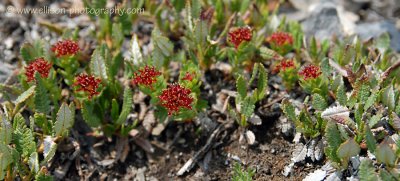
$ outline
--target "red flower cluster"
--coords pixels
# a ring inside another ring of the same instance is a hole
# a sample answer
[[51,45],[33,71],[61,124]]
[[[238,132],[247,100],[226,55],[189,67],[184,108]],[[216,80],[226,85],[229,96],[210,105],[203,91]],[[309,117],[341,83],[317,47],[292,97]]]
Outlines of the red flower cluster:
[[320,76],[322,73],[319,67],[314,65],[306,65],[308,66],[304,66],[300,72],[298,74],[304,77],[304,80],[313,79],[314,79]]
[[287,44],[292,45],[293,43],[293,38],[291,34],[284,32],[274,32],[268,39],[268,41],[278,46],[282,46]]
[[52,63],[47,62],[44,58],[37,58],[32,62],[28,64],[25,68],[25,74],[27,78],[28,83],[29,82],[35,79],[35,72],[38,72],[41,76],[43,78],[47,78],[49,73],[52,66]]
[[178,112],[180,108],[183,108],[192,109],[191,103],[193,102],[193,98],[190,96],[191,90],[181,86],[182,85],[176,84],[170,84],[167,89],[163,90],[159,98],[161,102],[161,105],[168,109],[168,115],[172,115],[174,113]]
[[60,57],[66,55],[75,55],[79,50],[80,49],[77,43],[71,40],[63,40],[58,42],[54,45],[52,46],[51,51],[55,53],[57,57]]
[[150,86],[157,81],[156,78],[157,76],[161,75],[161,72],[156,70],[154,66],[150,67],[146,65],[145,67],[139,70],[139,75],[138,73],[134,73],[134,77],[132,81],[134,85],[135,84],[138,84],[148,86]]
[[76,86],[80,86],[80,88],[76,91],[83,91],[88,93],[89,94],[88,96],[90,100],[94,95],[98,95],[100,92],[97,91],[98,88],[100,83],[101,83],[101,79],[95,77],[91,75],[84,74],[80,74],[80,75],[76,77],[76,82],[72,85]]
[[193,79],[193,74],[188,72],[186,72],[185,76],[181,79],[183,80],[192,81]]
[[295,68],[295,65],[293,60],[283,60],[274,68],[273,72],[278,73],[281,71],[285,71],[287,69],[291,68]]
[[252,33],[250,28],[246,27],[241,27],[243,28],[238,28],[234,30],[229,32],[228,35],[229,36],[228,40],[234,45],[236,49],[243,41],[250,41],[252,37]]

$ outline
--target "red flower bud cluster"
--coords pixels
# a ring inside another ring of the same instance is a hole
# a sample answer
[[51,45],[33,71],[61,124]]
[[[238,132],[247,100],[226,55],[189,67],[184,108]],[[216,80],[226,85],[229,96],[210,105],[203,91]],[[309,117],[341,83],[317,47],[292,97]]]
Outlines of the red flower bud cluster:
[[190,95],[191,94],[191,90],[181,86],[182,85],[176,84],[170,84],[167,89],[163,90],[160,96],[159,97],[162,107],[163,105],[168,111],[168,115],[171,115],[175,113],[179,112],[179,109],[182,108],[192,109],[191,103],[192,105],[193,99]]
[[52,46],[51,51],[55,53],[57,57],[60,57],[66,55],[75,55],[80,49],[77,43],[71,40],[63,40],[58,42],[54,45]]
[[152,86],[153,83],[157,82],[156,77],[162,74],[161,72],[155,69],[156,68],[152,66],[150,67],[146,65],[145,67],[139,70],[139,75],[138,73],[134,73],[134,77],[132,81],[133,83],[133,84],[149,86]]
[[29,82],[35,79],[35,72],[38,72],[41,76],[43,78],[47,78],[49,73],[52,66],[52,63],[48,62],[43,58],[37,58],[32,62],[28,64],[25,68],[25,74],[27,78],[28,83]]
[[186,72],[185,76],[181,79],[183,80],[192,81],[193,80],[193,76],[194,72],[193,74],[188,72]]
[[274,68],[273,72],[278,73],[281,71],[285,71],[287,69],[291,68],[295,68],[295,65],[293,60],[283,60]]
[[288,45],[292,45],[293,43],[293,38],[291,34],[284,32],[276,32],[272,34],[268,39],[269,42],[275,44],[273,45],[282,46],[288,44]]
[[320,76],[322,73],[319,67],[314,65],[306,65],[308,66],[304,66],[300,72],[298,74],[302,76],[303,76],[304,80],[313,79],[314,79]]
[[228,35],[229,36],[228,39],[234,45],[236,49],[242,42],[247,41],[247,42],[251,40],[252,36],[252,33],[250,28],[246,27],[241,27],[243,28],[238,28],[234,30],[229,32]]
[[101,93],[96,90],[98,89],[100,82],[101,84],[101,79],[95,77],[91,75],[84,74],[80,74],[80,75],[76,77],[76,82],[72,85],[76,86],[80,86],[80,88],[76,91],[83,91],[89,94],[88,96],[90,100],[93,96],[100,94],[98,93]]

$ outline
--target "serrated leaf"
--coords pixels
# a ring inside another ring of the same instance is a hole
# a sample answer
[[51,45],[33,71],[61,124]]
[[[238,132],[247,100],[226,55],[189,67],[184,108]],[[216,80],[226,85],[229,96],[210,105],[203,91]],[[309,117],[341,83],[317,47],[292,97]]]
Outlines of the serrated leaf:
[[294,121],[297,119],[296,116],[295,111],[295,107],[286,99],[285,98],[282,102],[282,109],[285,114],[289,119],[289,120]]
[[17,128],[14,132],[14,136],[15,140],[14,142],[16,146],[16,148],[23,158],[29,158],[29,157],[32,153],[36,151],[36,142],[34,141],[34,137],[32,131],[28,128],[25,126],[24,126]]
[[372,93],[371,94],[366,101],[364,105],[364,111],[368,110],[375,102],[378,96],[378,94],[374,92]]
[[372,128],[381,120],[382,114],[380,113],[378,114],[377,114],[371,117],[368,122],[369,127]]
[[17,105],[25,101],[33,95],[35,91],[36,86],[33,86],[31,87],[20,95],[14,102],[15,105]]
[[35,173],[39,171],[39,167],[38,154],[37,152],[34,152],[30,155],[28,164],[31,170]]
[[379,177],[380,177],[382,181],[397,181],[399,180],[395,178],[397,177],[395,177],[390,173],[387,171],[383,169],[380,169],[379,172]]
[[39,73],[36,73],[35,75],[36,83],[34,99],[35,109],[38,112],[44,113],[45,114],[49,112],[50,110],[50,102],[48,90],[46,88],[43,81],[44,81]]
[[391,84],[390,86],[386,87],[383,92],[382,95],[382,103],[389,108],[390,112],[392,110],[394,110],[395,106],[395,97],[393,87]]
[[268,60],[272,59],[276,57],[279,57],[279,54],[273,50],[266,47],[261,47],[259,50],[260,55],[263,59]]
[[376,149],[376,144],[377,144],[372,132],[369,126],[367,125],[369,124],[365,124],[364,131],[365,129],[365,138],[368,149],[371,153],[374,153]]
[[44,48],[43,41],[41,40],[37,40],[32,43],[25,43],[21,46],[20,53],[24,61],[28,63],[29,62],[37,58],[43,57],[44,55]]
[[237,79],[236,81],[236,85],[237,91],[239,95],[242,98],[240,99],[244,99],[247,95],[247,85],[246,81],[243,77],[243,76],[240,75]]
[[241,105],[241,109],[240,109],[242,114],[247,118],[248,118],[253,114],[255,107],[254,103],[251,99],[251,97],[247,97],[242,101]]
[[359,144],[356,143],[353,138],[351,138],[341,144],[337,151],[337,156],[340,158],[345,160],[346,161],[353,156],[354,156],[358,155],[361,149],[360,148]]
[[155,27],[152,32],[151,38],[152,44],[153,42],[154,49],[152,53],[152,59],[155,67],[159,68],[165,64],[165,60],[173,54],[173,49],[174,47],[170,40],[166,37],[161,34],[160,30],[156,27]]
[[338,118],[343,118],[341,119],[348,118],[350,114],[348,107],[342,106],[338,105],[340,106],[331,107],[325,110],[321,113],[321,117],[325,119],[336,121],[337,121]]
[[367,101],[368,97],[370,94],[370,86],[367,84],[362,84],[359,90],[358,91],[358,100],[363,103]]
[[0,128],[0,144],[8,145],[11,142],[12,138],[12,134],[13,130],[10,122],[6,119],[4,115],[0,113],[0,121],[1,119]]
[[260,63],[259,73],[259,77],[257,87],[257,100],[259,100],[263,99],[267,90],[268,86],[267,74],[265,69],[263,65],[261,64]]
[[336,98],[340,105],[345,106],[347,103],[347,97],[345,88],[343,83],[341,83],[338,88],[337,91]]
[[74,121],[74,119],[72,111],[75,111],[70,109],[66,103],[62,103],[62,104],[57,114],[56,121],[54,125],[55,136],[63,136],[65,132],[69,130],[73,125]]
[[376,149],[376,150],[375,154],[378,161],[386,164],[387,165],[392,166],[394,165],[396,160],[396,156],[395,152],[394,152],[386,141],[383,141]]
[[131,53],[131,57],[130,60],[133,65],[139,65],[142,61],[143,63],[143,57],[139,46],[138,39],[136,34],[135,33],[132,37],[130,53]]
[[315,108],[317,110],[324,110],[327,106],[326,100],[320,95],[320,94],[314,93],[312,97],[312,102],[313,108]]
[[54,157],[55,153],[57,149],[57,144],[54,142],[52,137],[48,136],[44,139],[43,145],[44,143],[44,149],[43,154],[44,158],[41,163],[41,165],[43,165],[45,164]]
[[332,161],[339,162],[341,161],[337,155],[337,151],[339,147],[342,142],[341,136],[336,124],[332,122],[328,122],[325,131],[325,136],[328,144],[326,148],[325,146],[325,152],[328,158],[329,157]]
[[7,167],[13,162],[12,156],[10,150],[8,146],[0,143],[0,180],[3,180],[5,175],[7,171]]
[[378,180],[376,175],[375,173],[375,169],[373,165],[371,160],[367,159],[363,159],[361,162],[359,169],[359,176],[360,180],[370,181],[374,181]]
[[255,64],[254,64],[251,78],[250,79],[248,84],[251,85],[252,85],[252,84],[256,77],[257,76],[259,64],[257,63]]
[[124,91],[123,100],[122,110],[120,115],[119,116],[118,121],[117,119],[116,124],[120,125],[124,123],[126,120],[131,110],[133,98],[132,97],[132,92],[129,87],[126,87]]
[[117,120],[119,116],[119,111],[120,113],[119,109],[119,105],[116,99],[112,99],[111,108],[111,116],[113,120]]
[[112,28],[112,35],[113,43],[114,43],[116,44],[112,46],[117,46],[115,47],[119,48],[123,42],[124,38],[124,36],[121,23],[113,23]]
[[105,81],[109,80],[109,76],[106,63],[106,58],[104,54],[102,49],[106,49],[101,47],[103,46],[98,46],[94,51],[91,58],[90,65],[89,64],[91,72],[94,76],[99,77],[104,81]]
[[86,101],[85,100],[82,106],[82,116],[85,121],[89,126],[93,127],[97,127],[101,124],[101,120],[100,119],[93,111],[94,111],[94,107],[93,103]]

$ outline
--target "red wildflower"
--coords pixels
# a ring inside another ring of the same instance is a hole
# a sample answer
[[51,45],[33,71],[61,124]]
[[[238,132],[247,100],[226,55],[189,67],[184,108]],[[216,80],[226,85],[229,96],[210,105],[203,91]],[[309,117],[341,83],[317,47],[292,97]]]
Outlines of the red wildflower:
[[157,81],[156,78],[157,76],[161,75],[161,72],[155,69],[156,68],[152,66],[150,67],[146,65],[145,67],[139,70],[139,75],[138,73],[134,73],[134,77],[132,81],[134,85],[135,84],[138,84],[148,86],[150,86]]
[[93,97],[94,95],[98,95],[99,93],[97,90],[101,81],[102,80],[91,75],[83,74],[81,74],[76,77],[76,82],[72,85],[76,86],[80,86],[80,88],[76,91],[83,91],[88,93],[89,95],[89,99]]
[[293,60],[283,60],[274,68],[273,72],[277,73],[281,71],[285,71],[287,69],[291,68],[295,68],[295,65]]
[[32,62],[28,64],[25,68],[25,74],[27,78],[28,82],[29,82],[35,79],[35,72],[38,72],[41,76],[43,78],[47,78],[50,70],[52,66],[52,63],[47,62],[44,58],[37,58]]
[[321,72],[319,67],[314,65],[306,65],[308,66],[304,66],[300,72],[298,74],[304,77],[304,80],[313,79],[317,78],[318,77],[323,73]]
[[252,36],[252,33],[250,28],[246,27],[241,27],[243,28],[238,28],[234,30],[229,32],[228,35],[229,36],[228,40],[234,45],[236,49],[242,42],[247,41],[247,42],[251,40]]
[[71,40],[63,40],[58,42],[54,45],[52,46],[51,51],[55,53],[57,57],[60,57],[66,55],[75,55],[79,50],[80,49],[77,43]]
[[161,105],[168,109],[168,115],[172,115],[174,113],[178,112],[180,108],[183,108],[192,109],[191,103],[193,102],[193,98],[190,96],[191,90],[181,86],[182,85],[176,84],[170,84],[167,89],[163,90],[159,98],[161,102]]
[[293,43],[293,38],[291,34],[284,32],[274,32],[268,39],[268,41],[278,46],[282,46],[287,44],[292,45]]
[[185,76],[181,79],[183,80],[192,81],[193,79],[193,74],[188,72],[186,72]]

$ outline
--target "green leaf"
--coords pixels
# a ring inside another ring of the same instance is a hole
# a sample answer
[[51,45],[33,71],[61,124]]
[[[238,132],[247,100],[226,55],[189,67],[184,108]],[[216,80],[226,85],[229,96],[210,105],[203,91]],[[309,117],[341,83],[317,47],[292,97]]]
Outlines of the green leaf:
[[279,56],[278,53],[273,50],[266,47],[261,47],[259,50],[260,55],[263,59],[268,60],[269,60],[278,56]]
[[375,173],[375,169],[373,165],[371,160],[367,159],[362,159],[361,162],[359,169],[359,176],[360,180],[370,181],[374,181],[378,180],[377,177],[377,175]]
[[260,65],[259,74],[259,78],[257,84],[257,100],[259,100],[263,99],[267,90],[268,86],[267,74],[265,69],[263,65],[261,63]]
[[159,68],[165,64],[165,59],[173,55],[173,49],[174,47],[171,41],[166,37],[161,34],[160,30],[156,27],[155,27],[152,32],[151,38],[154,48],[153,52],[152,53],[152,60],[154,61],[154,65],[158,68]]
[[15,106],[16,105],[20,104],[25,101],[33,95],[35,91],[36,86],[33,86],[31,87],[20,95],[14,102]]
[[114,47],[115,45],[118,49],[122,44],[124,39],[123,29],[122,31],[122,25],[119,23],[113,23],[112,28],[112,37],[113,43],[115,43]]
[[349,138],[348,140],[341,144],[337,151],[337,156],[343,160],[347,161],[347,160],[353,156],[354,156],[358,155],[360,151],[360,147],[359,144],[356,143],[353,138]]
[[326,109],[327,108],[327,104],[325,100],[320,94],[314,93],[312,97],[313,99],[312,98],[312,103],[313,107],[317,110],[320,110],[321,111]]
[[8,146],[1,143],[0,144],[0,180],[3,180],[5,175],[7,171],[8,166],[13,162],[12,156],[10,150]]
[[378,161],[384,163],[389,166],[394,166],[396,160],[396,156],[394,151],[391,148],[388,143],[385,142],[387,141],[383,141],[376,149],[376,154],[375,154]]
[[31,170],[35,173],[39,171],[39,167],[38,154],[37,152],[34,152],[30,155],[28,164]]
[[365,124],[365,128],[364,126],[365,132],[365,138],[368,149],[371,153],[375,153],[376,148],[376,144],[377,144],[372,132],[369,126],[367,125],[369,124]]
[[132,92],[129,87],[126,87],[124,91],[123,100],[122,110],[120,115],[117,121],[116,120],[116,124],[120,125],[124,123],[126,120],[131,110],[133,98],[132,97]]
[[112,99],[111,110],[111,116],[113,120],[117,120],[119,116],[119,105],[116,99]]
[[380,112],[379,114],[377,114],[371,117],[368,122],[369,127],[371,127],[371,128],[375,126],[381,119],[382,115]]
[[378,96],[378,94],[374,92],[372,93],[371,94],[366,101],[364,105],[364,111],[367,111],[375,102]]
[[0,113],[0,121],[1,119],[0,128],[0,144],[8,145],[11,142],[12,138],[12,134],[13,130],[11,124],[6,118],[3,114]]
[[32,153],[35,152],[36,152],[36,143],[34,139],[33,132],[28,128],[24,125],[19,126],[14,132],[14,142],[16,146],[16,148],[23,158],[29,158]]
[[82,107],[82,116],[83,118],[89,126],[93,127],[97,127],[101,124],[101,120],[100,119],[94,112],[94,107],[93,103],[88,101],[84,101]]
[[259,64],[257,63],[255,64],[254,64],[251,78],[250,79],[248,84],[251,85],[252,85],[252,83],[256,77],[257,76]]
[[326,148],[325,146],[325,152],[328,158],[329,157],[332,161],[340,163],[340,160],[337,154],[337,151],[339,147],[342,142],[341,136],[336,124],[332,122],[329,121],[326,126],[325,132],[325,136],[328,144]]
[[247,96],[247,85],[246,80],[242,77],[244,76],[239,75],[239,76],[236,81],[236,85],[237,91],[240,97],[243,99]]
[[64,136],[66,131],[68,135],[68,130],[72,127],[74,123],[74,119],[72,111],[75,111],[70,109],[66,103],[62,103],[62,104],[57,114],[56,121],[54,126],[55,136]]
[[370,86],[367,84],[362,84],[358,92],[358,99],[360,102],[365,103],[367,101],[368,97],[370,94]]
[[138,41],[137,35],[135,33],[132,37],[131,45],[130,50],[131,56],[129,60],[133,65],[139,65],[142,61],[143,63],[143,58]]
[[41,169],[38,173],[37,175],[36,173],[35,180],[38,181],[53,181],[53,177],[50,175],[46,175],[46,173],[44,173]]
[[247,118],[248,118],[253,114],[255,107],[254,103],[251,98],[252,97],[247,97],[242,101],[241,106],[240,112]]
[[285,114],[289,119],[289,120],[294,121],[298,120],[297,119],[295,112],[295,107],[286,99],[285,98],[282,102],[282,109]]
[[338,102],[339,102],[340,105],[345,106],[347,103],[347,97],[345,88],[343,83],[341,83],[338,88],[337,91],[336,97]]
[[50,136],[47,136],[44,140],[43,145],[44,143],[44,149],[43,154],[44,158],[41,163],[41,165],[43,165],[45,164],[54,157],[55,153],[57,149],[57,145]]
[[46,89],[44,81],[39,73],[35,73],[36,85],[34,98],[35,110],[38,112],[44,113],[45,114],[49,112],[51,108],[50,107],[50,100],[49,98],[50,96],[47,89]]
[[44,57],[44,44],[42,40],[37,40],[32,43],[34,44],[28,43],[24,43],[21,48],[20,51],[20,53],[23,59],[26,63],[28,63],[33,60],[37,58]]
[[398,179],[396,179],[396,177],[392,175],[392,174],[387,171],[383,169],[379,169],[379,177],[380,177],[382,181],[398,181]]
[[109,76],[107,67],[106,63],[105,50],[106,52],[105,48],[101,48],[104,46],[98,46],[94,51],[91,58],[90,67],[91,72],[94,76],[99,77],[104,81],[105,81],[109,80]]
[[384,54],[386,50],[388,50],[390,47],[390,37],[388,33],[385,33],[381,35],[376,41],[376,46],[378,50],[379,50],[381,54]]
[[382,103],[389,108],[389,112],[390,111],[394,110],[395,106],[395,97],[393,87],[394,86],[390,85],[384,89],[382,96]]

